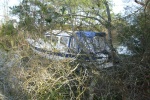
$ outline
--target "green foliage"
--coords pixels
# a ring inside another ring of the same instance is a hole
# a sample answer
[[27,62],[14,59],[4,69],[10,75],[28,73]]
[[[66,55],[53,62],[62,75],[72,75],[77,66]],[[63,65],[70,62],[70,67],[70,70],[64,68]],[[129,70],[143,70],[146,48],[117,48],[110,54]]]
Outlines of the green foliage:
[[[150,36],[149,32],[150,28],[150,16],[148,14],[144,13],[139,13],[133,18],[134,17],[130,17],[125,20],[121,19],[122,21],[118,24],[117,22],[118,26],[117,25],[118,29],[119,34],[120,32],[118,39],[119,37],[120,42],[128,46],[130,50],[132,50],[135,54],[139,54],[143,53],[148,50],[150,49],[149,46],[150,48]],[[127,20],[130,20],[130,22],[125,21]]]
[[16,35],[17,33],[17,31],[14,27],[12,22],[10,21],[9,21],[4,24],[2,24],[2,26],[0,30],[0,36],[8,35],[12,36],[10,35]]
[[[20,28],[22,28],[22,27],[29,31],[32,31],[43,32],[49,29],[59,29],[59,28],[64,26],[65,25],[70,26],[72,27],[72,23],[75,27],[75,23],[78,21],[78,24],[76,24],[77,27],[86,27],[85,31],[86,30],[93,30],[100,31],[96,28],[91,26],[98,25],[99,25],[100,28],[102,25],[101,26],[102,22],[104,26],[103,27],[105,28],[107,18],[106,9],[104,4],[105,0],[102,1],[98,0],[93,1],[91,0],[71,0],[73,1],[67,0],[58,1],[50,0],[43,1],[33,0],[24,0],[19,4],[21,5],[17,6],[11,7],[11,11],[13,15],[18,15],[20,20]],[[80,19],[80,20],[76,20],[76,19]],[[71,28],[69,29],[70,31],[71,29]],[[58,26],[56,27],[53,26]],[[82,15],[81,13],[82,11]]]
[[[116,20],[115,25],[116,28],[118,33],[118,38],[120,42],[120,44],[124,44],[125,45],[132,51],[133,55],[127,56],[121,56],[122,60],[121,65],[119,69],[115,69],[117,70],[115,74],[118,75],[115,77],[121,79],[121,87],[125,89],[125,90],[120,92],[121,94],[122,92],[125,97],[127,100],[127,98],[135,100],[138,99],[146,99],[148,100],[150,97],[148,96],[149,94],[149,82],[150,78],[146,76],[149,76],[150,66],[150,32],[149,34],[150,26],[150,15],[142,10],[143,11],[140,11],[130,15],[128,15],[125,17],[118,17],[118,20]],[[132,93],[138,96],[130,96],[128,95]],[[119,86],[120,85],[118,84],[117,86]]]

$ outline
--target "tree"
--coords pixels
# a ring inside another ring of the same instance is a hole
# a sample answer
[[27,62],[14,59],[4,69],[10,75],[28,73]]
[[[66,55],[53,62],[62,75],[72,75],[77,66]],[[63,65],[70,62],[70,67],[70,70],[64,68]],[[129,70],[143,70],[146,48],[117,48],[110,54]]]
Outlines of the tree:
[[[141,57],[141,61],[149,62],[150,61],[149,56],[148,58],[150,47],[149,49],[150,45],[149,43],[150,41],[150,37],[149,32],[148,32],[150,28],[149,26],[150,22],[150,18],[149,18],[150,16],[148,12],[147,12],[148,10],[145,12],[144,13],[145,9],[142,9],[138,11],[140,12],[139,13],[135,13],[134,16],[131,16],[131,15],[124,18],[123,20],[125,24],[124,23],[124,28],[119,29],[120,34],[119,35],[120,38],[122,42],[123,43],[128,46],[128,48],[132,51],[134,55],[139,55],[137,56]],[[144,8],[145,3],[141,2],[139,2],[135,0],[137,3],[141,5],[141,3],[143,4],[143,8]]]
[[19,23],[20,29],[22,26],[25,30],[32,31],[38,31],[43,32],[44,31],[43,27],[47,25],[45,20],[45,16],[49,13],[51,12],[49,11],[53,11],[53,7],[47,7],[47,5],[44,1],[30,0],[23,0],[20,4],[19,6],[15,6],[11,8],[13,16],[14,15],[15,15],[19,16],[20,24]]
[[[77,30],[85,30],[101,32],[102,31],[108,31],[109,45],[111,50],[112,60],[114,60],[114,48],[113,50],[111,31],[112,27],[111,22],[111,18],[113,14],[109,12],[111,12],[111,3],[107,2],[107,0],[58,0],[48,0],[44,1],[32,0],[23,0],[19,6],[16,6],[12,8],[12,14],[18,15],[20,20],[20,27],[24,27],[25,29],[29,31],[36,30],[40,30],[39,33],[43,33],[45,31],[52,29],[58,29],[60,26],[63,30],[64,26],[67,26],[67,30],[72,30],[73,32]],[[95,73],[94,75],[93,70],[98,71],[93,67],[98,66],[93,63],[93,64],[86,63],[83,60],[80,64],[80,69],[86,71],[88,68],[88,73],[90,73],[89,77],[87,77],[87,82],[90,84],[85,84],[90,87],[88,95],[89,93],[89,99],[92,100],[94,97],[94,95],[90,95],[94,93],[94,89],[90,89],[95,86],[95,82],[91,77],[95,78]],[[71,89],[73,88],[78,89],[78,86],[80,83],[75,82],[76,86],[71,87]],[[75,93],[73,94],[77,94],[76,91],[69,91]],[[81,85],[81,90],[83,89],[84,85]],[[79,99],[82,95],[81,93],[81,96],[79,94]],[[84,95],[85,91],[84,89],[83,93]],[[78,73],[81,74],[82,77],[82,73]],[[89,90],[85,89],[88,90],[86,92]]]

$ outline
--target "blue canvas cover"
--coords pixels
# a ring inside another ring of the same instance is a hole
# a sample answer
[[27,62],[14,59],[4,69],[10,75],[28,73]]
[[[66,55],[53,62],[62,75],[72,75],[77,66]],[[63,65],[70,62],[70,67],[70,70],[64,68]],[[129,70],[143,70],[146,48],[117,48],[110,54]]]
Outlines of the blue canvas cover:
[[93,38],[94,37],[96,33],[91,31],[79,31],[76,33],[78,37],[81,37],[86,36],[88,38]]

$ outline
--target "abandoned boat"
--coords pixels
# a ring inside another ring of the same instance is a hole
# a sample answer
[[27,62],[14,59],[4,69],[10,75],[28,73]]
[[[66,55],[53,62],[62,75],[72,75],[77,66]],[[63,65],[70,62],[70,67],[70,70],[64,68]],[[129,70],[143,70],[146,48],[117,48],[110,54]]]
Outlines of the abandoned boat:
[[34,51],[40,55],[49,59],[57,59],[55,60],[62,59],[83,59],[87,61],[95,61],[104,62],[108,61],[110,57],[109,52],[110,51],[108,45],[106,41],[106,33],[102,32],[83,31],[72,32],[56,31],[50,34],[49,32],[45,34],[45,38],[43,39],[39,38],[38,40],[30,39],[28,38],[27,40],[33,50]]

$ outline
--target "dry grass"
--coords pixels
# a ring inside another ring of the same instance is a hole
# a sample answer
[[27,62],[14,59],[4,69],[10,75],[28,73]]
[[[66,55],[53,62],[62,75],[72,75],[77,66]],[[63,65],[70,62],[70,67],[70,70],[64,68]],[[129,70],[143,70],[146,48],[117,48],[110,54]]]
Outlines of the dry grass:
[[[8,53],[7,60],[2,68],[0,76],[1,78],[5,78],[2,81],[4,87],[7,87],[1,89],[4,95],[8,98],[12,100],[25,100],[29,99],[33,100],[49,100],[53,99],[56,100],[60,100],[64,99],[65,100],[78,99],[82,98],[84,93],[87,89],[86,85],[85,87],[84,85],[87,80],[88,80],[88,76],[87,71],[83,70],[79,72],[75,71],[79,68],[79,64],[71,64],[70,60],[60,60],[62,61],[49,60],[41,57],[35,54],[29,47],[29,46],[23,37],[26,37],[22,34],[18,34],[15,38],[10,36],[11,40],[9,42],[6,38],[6,44],[4,44],[8,49]],[[5,41],[6,36],[5,38],[4,36],[2,39],[1,37],[1,41]]]

